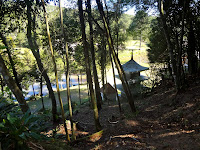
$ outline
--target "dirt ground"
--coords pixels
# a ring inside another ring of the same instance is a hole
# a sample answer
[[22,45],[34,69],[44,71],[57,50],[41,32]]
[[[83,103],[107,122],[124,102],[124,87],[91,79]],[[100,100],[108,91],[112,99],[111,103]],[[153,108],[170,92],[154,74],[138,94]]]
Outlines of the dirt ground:
[[[177,94],[170,84],[166,84],[155,89],[151,95],[145,98],[137,99],[135,103],[138,111],[134,114],[132,113],[126,100],[121,99],[122,102],[123,114],[120,115],[117,102],[104,103],[100,112],[99,111],[100,120],[103,130],[103,134],[96,134],[87,139],[83,137],[94,134],[95,133],[95,129],[93,117],[93,112],[88,105],[83,105],[78,112],[73,117],[79,127],[76,132],[77,136],[77,139],[82,139],[70,144],[75,149],[84,150],[95,149],[112,150],[110,149],[127,150],[131,149],[136,150],[152,150],[156,149],[161,150],[200,150],[200,80],[199,80],[189,82],[189,86],[185,92]],[[59,132],[65,131],[61,127]]]

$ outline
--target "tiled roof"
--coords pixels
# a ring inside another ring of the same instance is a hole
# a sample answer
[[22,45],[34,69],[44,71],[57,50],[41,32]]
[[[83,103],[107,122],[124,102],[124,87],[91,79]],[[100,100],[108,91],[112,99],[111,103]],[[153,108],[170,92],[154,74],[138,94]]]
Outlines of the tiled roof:
[[124,64],[122,66],[125,72],[138,72],[150,69],[148,67],[144,67],[140,65],[132,59],[130,60]]

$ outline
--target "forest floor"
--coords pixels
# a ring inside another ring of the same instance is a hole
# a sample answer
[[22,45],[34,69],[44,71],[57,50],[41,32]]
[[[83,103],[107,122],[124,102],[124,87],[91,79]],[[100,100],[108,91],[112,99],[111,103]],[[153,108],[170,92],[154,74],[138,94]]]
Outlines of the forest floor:
[[[104,131],[93,135],[92,134],[95,133],[95,129],[93,117],[93,112],[88,105],[82,105],[78,112],[73,116],[79,127],[76,132],[78,141],[72,143],[70,148],[87,150],[92,149],[113,149],[126,150],[130,149],[137,150],[152,150],[156,149],[161,150],[200,150],[200,79],[191,79],[188,84],[190,85],[185,91],[178,94],[174,91],[173,85],[169,82],[156,88],[148,97],[138,99],[134,102],[138,110],[136,114],[132,114],[128,104],[125,100],[121,99],[122,101],[123,114],[120,115],[117,102],[110,102],[108,106],[107,101],[102,105],[102,109],[99,113],[100,121]],[[61,134],[65,132],[61,124],[57,133]],[[88,135],[92,135],[85,139]]]

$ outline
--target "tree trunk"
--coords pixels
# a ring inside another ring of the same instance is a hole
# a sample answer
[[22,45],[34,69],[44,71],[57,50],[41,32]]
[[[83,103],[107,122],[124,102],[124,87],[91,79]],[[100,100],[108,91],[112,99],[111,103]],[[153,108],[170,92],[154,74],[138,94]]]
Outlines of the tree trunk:
[[0,76],[1,88],[2,96],[4,96],[4,86],[3,83],[4,85],[3,80],[1,76],[0,74]]
[[8,69],[7,68],[1,55],[0,56],[0,72],[2,75],[6,84],[7,84],[9,88],[15,96],[23,113],[28,112],[26,111],[30,111],[28,104],[26,102],[22,92],[17,85],[9,73]]
[[90,49],[92,58],[93,72],[95,87],[95,91],[97,103],[98,110],[102,109],[101,105],[102,101],[102,98],[101,97],[99,84],[97,72],[95,60],[95,54],[93,35],[93,26],[91,18],[92,18],[91,11],[91,1],[89,0],[87,0],[87,5],[88,19],[90,30]]
[[87,88],[88,94],[87,92],[89,104],[89,107],[91,103],[90,94],[88,82],[87,80]]
[[111,51],[112,51],[112,55],[116,66],[118,71],[119,76],[122,82],[123,87],[130,105],[132,112],[136,112],[136,108],[135,107],[133,98],[129,87],[127,82],[125,74],[118,58],[116,55],[115,51],[114,50],[113,43],[110,31],[108,25],[106,21],[105,16],[103,9],[103,7],[100,1],[101,0],[96,0],[96,2],[98,6],[98,8],[104,23],[104,28],[105,26],[108,42],[109,46]]
[[[61,0],[59,0],[60,17],[61,23],[62,32],[64,39],[65,43],[66,57],[66,78],[67,94],[68,106],[69,110],[70,118],[72,133],[72,140],[75,140],[76,139],[75,134],[75,130],[73,124],[72,111],[71,100],[70,89],[69,74],[69,58],[68,49],[68,45],[64,29],[63,20],[63,14],[61,4]],[[80,91],[79,92],[80,94]]]
[[175,83],[177,91],[178,89],[179,91],[180,86],[179,88],[179,83],[177,79],[177,72],[176,61],[174,57],[172,46],[170,39],[169,32],[168,34],[168,29],[164,16],[163,4],[163,0],[159,0],[159,6],[158,4],[161,20],[161,21],[163,28],[165,36],[167,43],[167,48],[169,52],[169,56],[171,61],[172,69],[172,73]]
[[42,109],[45,110],[43,96],[43,83],[42,76],[41,74],[40,81],[40,94],[42,102]]
[[80,106],[81,104],[81,100],[80,89],[80,85],[79,74],[78,76],[78,84],[79,92],[79,96]]
[[38,48],[38,45],[33,40],[31,31],[32,27],[31,22],[32,24],[31,9],[31,2],[28,0],[26,0],[27,10],[28,25],[27,26],[27,35],[29,46],[29,47],[31,50],[36,60],[38,67],[44,78],[46,82],[47,87],[49,92],[49,95],[51,99],[52,103],[52,111],[53,121],[54,123],[58,120],[56,119],[57,113],[57,109],[56,100],[51,84],[50,80],[45,69],[44,68],[39,55],[37,52]]
[[34,98],[35,101],[36,99],[36,97],[34,87],[33,83],[32,82],[32,87]]
[[[185,18],[185,1],[184,4],[182,12],[182,20],[181,31],[180,38],[180,42],[179,42],[177,42],[178,47],[179,47],[178,49],[177,68],[177,83],[179,84],[178,86],[180,90],[185,88],[184,87],[185,80],[183,68],[182,61],[183,45],[183,40],[184,32],[185,22],[184,24]],[[179,44],[179,43],[180,43],[180,47]]]
[[66,134],[66,140],[69,141],[70,141],[70,139],[67,128],[66,123],[65,115],[64,111],[63,104],[60,93],[59,86],[58,77],[57,70],[56,61],[55,59],[52,45],[51,40],[49,29],[48,21],[45,7],[45,3],[44,0],[42,0],[44,15],[44,16],[46,23],[47,32],[49,44],[51,53],[52,59],[54,65],[54,69],[56,81],[57,92],[60,104],[62,117],[64,127]]
[[81,86],[83,84],[82,81],[82,71],[81,74]]
[[2,33],[0,31],[0,37],[3,43],[6,47],[7,52],[8,56],[10,62],[14,77],[15,77],[15,81],[20,90],[22,91],[21,85],[19,81],[17,71],[16,71],[14,62],[11,56],[11,52],[6,40],[6,39]]
[[81,24],[82,36],[84,51],[85,60],[87,77],[87,81],[89,85],[91,101],[92,103],[94,114],[95,126],[97,131],[100,131],[101,130],[101,126],[99,120],[97,104],[95,99],[93,86],[91,72],[90,67],[89,56],[87,42],[86,40],[85,27],[83,12],[82,5],[82,0],[78,0],[79,14],[80,22]]
[[114,65],[112,60],[111,51],[109,51],[109,54],[112,68],[113,77],[115,90],[116,92],[116,96],[119,108],[120,114],[122,112],[121,105],[118,93],[117,89],[115,76]]
[[103,33],[101,45],[102,46],[101,49],[101,73],[102,81],[103,95],[104,101],[108,100],[107,99],[107,97],[105,93],[105,69],[106,55],[106,45],[104,37],[104,35]]
[[190,74],[194,74],[197,73],[197,66],[198,60],[195,54],[195,48],[196,50],[195,45],[196,45],[195,41],[195,38],[193,26],[192,21],[190,21],[189,29],[188,38],[188,48],[187,52],[188,56],[188,69]]
[[140,41],[139,50],[141,50],[142,37],[142,31],[140,31]]

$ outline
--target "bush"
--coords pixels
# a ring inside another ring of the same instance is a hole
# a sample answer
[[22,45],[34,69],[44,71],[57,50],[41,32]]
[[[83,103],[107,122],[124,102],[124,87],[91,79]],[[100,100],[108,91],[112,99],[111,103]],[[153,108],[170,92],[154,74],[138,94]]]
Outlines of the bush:
[[7,99],[1,96],[0,97],[0,115],[1,113],[0,117],[0,121],[3,116],[3,119],[6,115],[7,114],[12,111],[15,106],[18,106],[15,104],[11,101],[10,101]]
[[39,132],[38,134],[38,125],[37,120],[38,118],[31,115],[27,112],[26,114],[20,117],[13,113],[11,113],[7,114],[6,118],[3,119],[0,123],[0,139],[2,147],[2,149],[18,149],[22,150],[24,149],[28,149],[28,145],[27,145],[30,140],[41,140],[42,138],[42,134],[41,136]]

